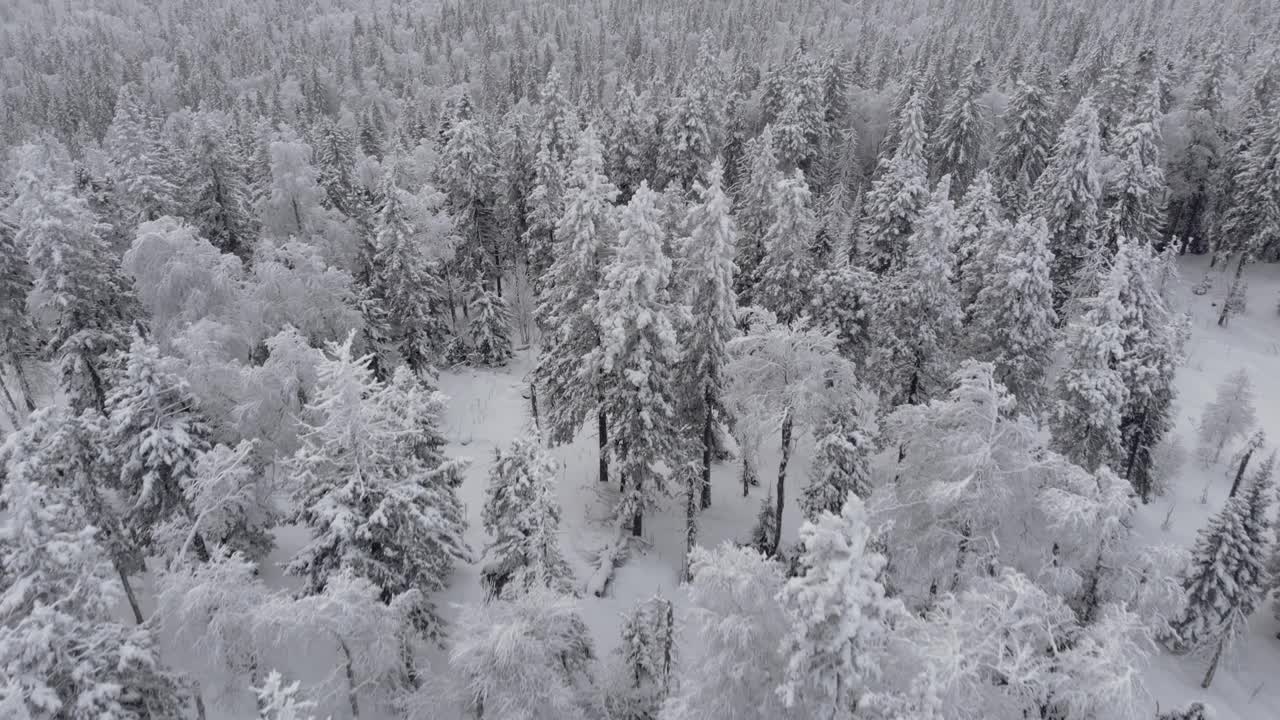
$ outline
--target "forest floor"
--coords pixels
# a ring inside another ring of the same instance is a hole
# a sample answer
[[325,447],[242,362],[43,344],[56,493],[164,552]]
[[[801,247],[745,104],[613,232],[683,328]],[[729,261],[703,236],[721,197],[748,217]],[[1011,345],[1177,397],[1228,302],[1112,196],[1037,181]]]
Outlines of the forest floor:
[[[1207,258],[1188,258],[1182,266],[1185,299],[1194,324],[1187,363],[1178,372],[1178,432],[1188,459],[1163,495],[1137,510],[1136,531],[1141,542],[1192,546],[1198,531],[1223,504],[1231,481],[1226,463],[1233,449],[1224,450],[1221,463],[1205,468],[1195,456],[1195,423],[1223,376],[1245,367],[1254,383],[1258,417],[1274,448],[1280,440],[1280,318],[1280,265],[1253,266],[1249,271],[1248,311],[1223,328],[1217,326],[1218,305],[1231,277],[1213,270],[1213,289],[1199,297],[1190,292],[1206,271]],[[449,454],[472,459],[460,492],[469,522],[468,539],[478,559],[487,541],[480,517],[493,452],[533,429],[526,380],[534,363],[536,348],[524,348],[509,367],[495,371],[467,369],[440,374],[440,389],[450,397],[445,423]],[[1156,651],[1144,673],[1153,713],[1194,701],[1206,702],[1217,711],[1216,720],[1256,720],[1275,716],[1280,703],[1280,629],[1269,604],[1254,614],[1248,631],[1207,691],[1200,688],[1206,659]],[[679,501],[671,500],[668,508],[646,518],[644,537],[633,545],[602,598],[583,596],[579,605],[600,657],[607,659],[619,643],[620,617],[638,601],[659,593],[673,601],[679,618],[688,599],[679,581],[684,546],[684,517]],[[618,484],[597,482],[597,439],[591,426],[574,443],[551,450],[559,465],[559,497],[563,507],[562,542],[564,552],[582,584],[594,572],[596,556],[613,534],[608,519]],[[761,483],[744,498],[736,459],[714,466],[712,507],[699,515],[698,542],[705,546],[746,539],[777,471],[778,437],[770,437],[758,453]],[[789,467],[783,538],[794,539],[801,519],[795,497],[806,482],[812,441],[802,434]],[[435,599],[447,621],[455,615],[459,604],[481,602],[479,563],[458,567],[447,590]],[[289,583],[272,564],[286,561],[306,539],[302,528],[282,527],[264,575],[275,588]],[[321,695],[335,664],[316,656],[305,662],[315,673],[299,672],[299,657],[279,657],[279,663]],[[251,696],[224,698],[232,707],[210,708],[210,720],[242,720],[252,712]],[[428,678],[448,663],[443,650],[429,655]],[[346,717],[333,696],[323,697],[322,710]],[[440,720],[456,717],[452,708],[438,708]],[[1168,516],[1169,530],[1161,529]]]

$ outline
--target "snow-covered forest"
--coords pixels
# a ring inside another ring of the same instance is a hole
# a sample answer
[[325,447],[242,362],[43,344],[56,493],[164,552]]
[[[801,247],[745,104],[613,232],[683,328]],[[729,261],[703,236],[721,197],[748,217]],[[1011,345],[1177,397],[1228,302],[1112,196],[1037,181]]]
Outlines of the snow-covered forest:
[[1260,0],[2,0],[0,23],[0,715],[2,720],[1247,720],[1280,717],[1280,555],[1274,470],[1280,423],[1280,5]]

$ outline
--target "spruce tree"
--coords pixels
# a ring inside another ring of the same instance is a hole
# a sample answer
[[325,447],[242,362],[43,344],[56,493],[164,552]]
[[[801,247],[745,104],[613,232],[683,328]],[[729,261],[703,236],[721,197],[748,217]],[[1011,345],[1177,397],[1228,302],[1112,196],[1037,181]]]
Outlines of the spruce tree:
[[1126,309],[1123,296],[1128,278],[1127,257],[1118,256],[1097,295],[1084,301],[1085,313],[1068,327],[1065,347],[1068,364],[1056,382],[1050,425],[1056,448],[1071,461],[1091,471],[1114,462],[1121,456],[1122,440],[1120,430],[1122,411],[1130,399],[1119,364],[1124,360],[1125,322]]
[[805,518],[811,522],[816,522],[822,513],[838,513],[851,496],[864,501],[869,499],[873,488],[870,460],[873,451],[871,410],[862,398],[855,395],[849,398],[833,399],[812,431],[815,445],[814,456],[809,474],[809,484],[803,489],[799,503]]
[[851,495],[844,504],[840,516],[825,511],[800,528],[799,575],[788,580],[780,597],[793,622],[791,632],[782,649],[787,656],[786,674],[779,691],[787,707],[805,707],[811,712],[828,708],[836,717],[858,705],[859,700],[881,673],[877,655],[885,650],[893,627],[904,612],[901,602],[887,597],[882,577],[888,561],[869,547],[871,531],[861,499]]
[[628,200],[641,181],[656,175],[659,133],[658,122],[651,94],[647,90],[637,93],[633,83],[628,83],[618,91],[609,136],[607,165],[610,176],[618,186],[620,200]]
[[1101,225],[1102,239],[1109,251],[1114,251],[1121,238],[1149,245],[1155,244],[1163,229],[1165,218],[1165,198],[1167,191],[1160,153],[1161,139],[1158,98],[1149,92],[1138,104],[1134,112],[1126,115],[1112,143],[1116,160],[1104,182],[1104,208]]
[[1100,147],[1097,112],[1088,98],[1080,102],[1059,135],[1051,159],[1033,189],[1029,205],[1032,214],[1045,219],[1049,233],[1049,247],[1055,258],[1051,273],[1055,289],[1055,307],[1060,309],[1075,290],[1081,269],[1099,251],[1098,226],[1102,191],[1099,173]]
[[665,114],[659,149],[658,168],[668,183],[685,190],[691,189],[694,182],[706,171],[715,155],[713,118],[708,117],[709,109],[698,87],[690,87],[673,98]]
[[157,124],[148,116],[130,85],[124,85],[116,97],[115,115],[105,138],[117,178],[116,190],[126,211],[130,226],[176,212],[179,192],[175,180],[176,167],[167,147],[160,139]]
[[350,336],[342,345],[330,344],[327,357],[318,368],[318,387],[303,411],[305,421],[299,449],[284,463],[295,479],[299,522],[311,530],[311,539],[288,564],[287,573],[304,577],[307,593],[322,594],[330,578],[344,571],[369,580],[379,589],[384,604],[411,592],[411,620],[417,630],[432,638],[439,637],[441,621],[427,595],[444,588],[455,561],[470,561],[470,551],[463,538],[466,521],[452,482],[457,468],[448,461],[434,466],[423,461],[412,440],[421,400],[406,396],[403,384],[385,385],[374,379],[368,357],[354,357]]
[[24,473],[8,473],[0,494],[0,505],[7,509],[0,525],[0,563],[6,570],[0,581],[0,669],[9,684],[0,694],[13,694],[21,717],[76,718],[151,718],[183,716],[186,703],[176,679],[159,664],[157,645],[148,626],[128,628],[113,620],[119,590],[110,565],[95,538],[95,530],[65,490],[45,485]]
[[811,206],[811,196],[803,174],[798,170],[791,176],[780,180],[775,187],[771,202],[772,221],[763,237],[764,253],[759,269],[759,281],[755,289],[754,298],[756,303],[774,312],[781,323],[789,323],[799,318],[808,306],[812,294],[811,285],[816,269],[809,249],[817,230],[816,222]]
[[1243,630],[1248,616],[1264,597],[1266,546],[1248,533],[1250,510],[1248,496],[1228,498],[1224,507],[1199,534],[1193,553],[1192,564],[1185,581],[1188,602],[1184,614],[1172,625],[1179,643],[1184,647],[1201,650],[1212,649],[1212,656],[1202,687],[1208,687],[1223,656],[1229,652],[1230,646]]
[[442,314],[444,289],[438,263],[429,258],[421,236],[412,225],[403,192],[388,178],[383,184],[383,204],[376,223],[376,248],[371,276],[371,292],[386,313],[390,340],[408,366],[417,374],[429,373],[440,361],[449,333]]
[[674,685],[675,653],[675,626],[672,602],[658,595],[638,603],[624,618],[621,634],[621,643],[616,652],[617,662],[612,685],[608,691],[605,702],[611,716],[622,720],[643,720],[658,716],[662,705]]
[[1173,236],[1183,238],[1189,249],[1195,252],[1204,252],[1208,247],[1208,235],[1211,230],[1210,221],[1223,188],[1216,183],[1227,148],[1222,89],[1226,69],[1223,49],[1215,48],[1199,75],[1186,114],[1188,141],[1182,152],[1170,158],[1169,183],[1170,187],[1169,230]]
[[939,123],[930,138],[934,160],[930,169],[935,177],[950,175],[952,179],[952,198],[958,198],[965,193],[977,172],[983,142],[990,123],[984,114],[980,96],[984,90],[983,70],[985,63],[980,59],[973,62],[943,110]]
[[945,177],[939,182],[909,238],[905,258],[881,284],[875,304],[877,342],[871,361],[882,388],[882,394],[892,405],[922,402],[933,396],[943,385],[952,367],[956,338],[962,318],[958,295],[952,281],[954,264],[953,253],[960,236],[957,211],[949,196],[949,178]]
[[501,241],[496,214],[496,180],[495,151],[490,140],[490,131],[478,120],[460,110],[446,134],[439,170],[440,186],[447,193],[449,213],[454,219],[460,239],[453,264],[463,283],[485,282],[501,293],[501,278],[504,268]]
[[549,441],[559,444],[572,441],[589,413],[596,412],[600,435],[600,482],[608,479],[608,419],[599,400],[605,384],[596,367],[584,365],[583,359],[601,350],[602,334],[596,299],[608,253],[614,241],[615,213],[612,204],[618,192],[603,173],[602,149],[593,129],[589,128],[579,138],[576,157],[568,177],[563,212],[556,225],[555,260],[548,271],[536,309],[537,320],[544,333],[543,345],[534,375]]
[[318,183],[324,188],[329,205],[351,218],[356,214],[357,194],[356,180],[354,176],[356,157],[355,139],[347,128],[337,122],[326,118],[317,123],[314,134],[315,159]]
[[632,534],[641,536],[644,511],[653,508],[667,489],[667,474],[658,467],[660,460],[670,463],[682,453],[676,417],[673,381],[678,358],[673,319],[675,311],[668,289],[672,266],[663,249],[664,241],[656,206],[657,194],[642,184],[621,214],[617,253],[607,268],[601,284],[596,309],[602,328],[602,342],[585,363],[599,368],[613,380],[602,389],[601,404],[612,423],[609,447],[618,461],[618,472],[625,489],[615,514],[619,519],[632,518]]
[[1054,111],[1048,94],[1049,90],[1041,84],[1038,72],[1028,71],[1017,84],[1003,117],[1003,127],[996,139],[996,144],[991,163],[991,171],[1004,206],[1017,216],[1026,208],[1029,195],[1048,163],[1054,144]]
[[1043,220],[1032,221],[1023,218],[1009,233],[991,268],[983,273],[988,283],[978,293],[971,310],[973,333],[972,347],[975,357],[994,363],[995,379],[1007,388],[1023,406],[1034,412],[1043,407],[1045,377],[1052,361],[1057,331],[1057,316],[1053,308],[1053,287],[1050,275],[1052,256],[1049,250],[1047,229]]
[[878,169],[879,177],[874,180],[866,197],[860,235],[865,265],[872,271],[883,275],[900,268],[907,253],[908,240],[929,199],[927,164],[924,155],[926,132],[924,125],[924,98],[918,92],[907,102],[900,120],[900,137],[893,155],[879,161]]
[[723,397],[726,342],[735,330],[737,306],[733,289],[735,270],[733,259],[737,238],[729,200],[721,187],[722,173],[719,161],[714,161],[703,184],[695,185],[699,200],[686,213],[685,224],[689,234],[684,243],[684,271],[687,277],[683,285],[688,288],[690,311],[683,341],[682,371],[690,409],[690,425],[701,433],[702,444],[700,506],[703,510],[711,505],[711,460],[714,452],[716,425],[727,420]]
[[472,291],[469,329],[471,337],[473,363],[488,367],[502,367],[514,356],[510,334],[510,314],[505,300],[495,292],[476,284]]
[[106,434],[103,451],[118,472],[113,484],[128,509],[128,525],[139,547],[148,548],[153,544],[156,528],[177,513],[192,514],[183,489],[194,475],[200,456],[209,449],[211,432],[201,415],[191,389],[185,379],[165,367],[158,347],[135,336],[128,351],[119,357],[120,368],[106,400]]
[[958,207],[960,234],[955,252],[955,276],[963,306],[971,318],[972,306],[980,290],[994,279],[995,266],[1003,255],[1006,239],[1012,228],[1004,219],[1005,212],[989,173],[984,169],[977,176]]
[[84,199],[73,196],[66,187],[34,183],[19,197],[18,244],[26,247],[28,264],[33,274],[33,289],[50,304],[50,324],[44,335],[43,357],[57,364],[63,389],[74,409],[104,408],[107,393],[106,358],[123,346],[127,338],[126,323],[134,318],[136,299],[102,237],[105,228],[97,222]]
[[735,189],[735,212],[739,233],[736,261],[739,271],[734,285],[740,301],[744,305],[754,304],[755,292],[760,280],[760,266],[765,253],[764,237],[774,220],[772,212],[777,183],[782,179],[774,149],[772,128],[767,126],[760,135],[748,142],[744,161],[746,165],[740,187]]
[[507,450],[496,450],[486,490],[482,517],[485,530],[493,539],[485,550],[486,562],[481,572],[490,597],[510,598],[539,585],[561,594],[571,594],[573,590],[573,574],[561,552],[558,538],[561,512],[555,493],[555,463],[532,438],[517,438]]
[[225,118],[219,114],[201,113],[196,120],[185,177],[189,206],[188,214],[201,235],[221,251],[246,259],[252,256],[251,242],[255,232],[251,199],[244,169],[245,160],[229,137],[225,125]]
[[0,388],[5,394],[5,399],[16,420],[36,408],[26,374],[26,364],[38,350],[38,339],[35,327],[27,307],[27,299],[33,280],[26,256],[18,244],[16,229],[0,216],[0,369],[17,377],[22,391],[21,408],[6,384],[0,382]]
[[535,292],[540,294],[545,275],[553,263],[556,240],[556,225],[563,211],[564,169],[555,159],[547,139],[544,135],[534,163],[534,184],[528,198],[528,215],[526,219],[527,228],[523,239],[528,255],[526,262]]

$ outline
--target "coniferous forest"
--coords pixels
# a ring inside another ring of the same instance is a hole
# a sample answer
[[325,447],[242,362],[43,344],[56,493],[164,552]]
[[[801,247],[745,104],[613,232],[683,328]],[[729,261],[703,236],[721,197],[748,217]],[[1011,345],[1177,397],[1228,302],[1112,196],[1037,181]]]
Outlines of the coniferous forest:
[[0,5],[0,719],[13,720],[1256,720],[1280,716],[1280,557],[1276,537],[1280,373],[1280,6],[1265,0],[4,0]]

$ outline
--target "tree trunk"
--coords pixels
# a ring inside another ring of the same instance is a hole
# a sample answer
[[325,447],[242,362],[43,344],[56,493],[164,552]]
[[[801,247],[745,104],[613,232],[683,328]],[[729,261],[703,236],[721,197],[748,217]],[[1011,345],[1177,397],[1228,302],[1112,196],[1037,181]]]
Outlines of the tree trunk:
[[[704,407],[703,446],[700,497],[700,509],[706,509],[711,507],[711,465],[714,441],[713,422],[713,415],[710,404],[706,403]],[[705,398],[709,400],[710,392],[708,391]]]
[[643,530],[643,509],[639,501],[642,490],[642,476],[638,476],[632,479],[635,485],[634,491],[637,498],[637,506],[633,517],[632,530],[633,537],[641,537]]
[[19,383],[19,387],[24,396],[24,400],[28,412],[34,412],[36,409],[32,390],[24,368],[20,358],[14,357],[12,361],[12,365]]
[[536,383],[530,381],[530,400],[532,417],[536,431],[540,434],[541,430],[536,387]]
[[360,714],[358,700],[358,688],[355,676],[352,657],[348,646],[343,638],[339,637],[338,640],[339,646],[344,656],[344,669],[348,685],[348,698],[352,713],[353,720],[359,720]]
[[1238,262],[1232,283],[1229,287],[1227,295],[1223,302],[1219,317],[1217,323],[1220,327],[1228,324],[1231,301],[1240,282],[1247,259],[1248,251],[1242,251]]
[[599,458],[598,473],[598,478],[599,482],[608,483],[608,435],[607,418],[604,409],[600,408],[597,413]]
[[781,429],[781,454],[776,491],[775,521],[774,536],[772,543],[772,552],[775,556],[780,550],[782,532],[782,522],[785,494],[785,483],[786,471],[792,448],[793,412],[792,408],[786,408]]
[[[690,554],[696,543],[697,530],[696,517],[699,506],[699,494],[705,494],[708,487],[705,483],[705,478],[699,483],[699,476],[690,472],[686,496],[686,508],[685,551],[682,563],[681,582],[692,582],[692,576]],[[704,509],[709,505],[703,505]]]
[[3,366],[0,366],[0,393],[2,393],[8,405],[11,409],[14,422],[13,424],[16,429],[21,423],[20,421],[24,414],[20,410],[3,377]]
[[1251,446],[1244,454],[1240,462],[1229,493],[1229,498],[1235,496],[1239,489],[1254,450]]
[[1201,684],[1202,689],[1208,689],[1211,684],[1222,655],[1226,639],[1224,636],[1219,641],[1204,678]]
[[140,625],[144,622],[142,612],[128,576],[121,567],[118,562],[113,561],[117,572],[122,584],[128,602],[135,619],[136,624]]

